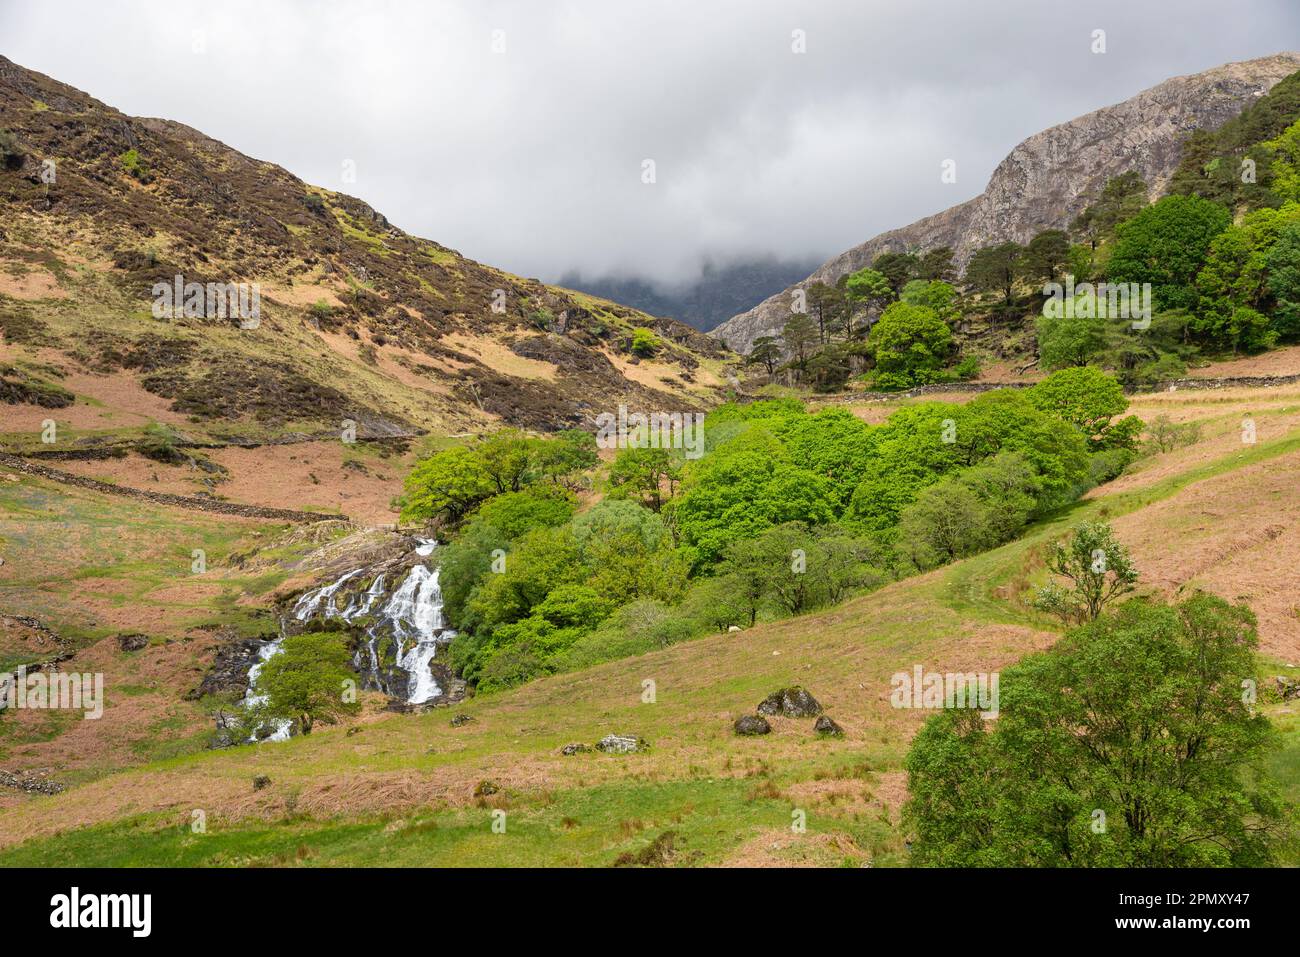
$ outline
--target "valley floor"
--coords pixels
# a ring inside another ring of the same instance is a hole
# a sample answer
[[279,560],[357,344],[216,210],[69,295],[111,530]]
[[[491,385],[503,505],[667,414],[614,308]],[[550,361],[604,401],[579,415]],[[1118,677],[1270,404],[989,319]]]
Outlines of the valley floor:
[[[618,862],[681,865],[905,865],[898,813],[907,793],[903,756],[925,713],[890,707],[890,675],[919,665],[935,671],[993,672],[1054,643],[1059,633],[1025,604],[1027,592],[1043,579],[1043,546],[1083,518],[1105,517],[1132,552],[1144,586],[1170,594],[1196,586],[1251,603],[1259,616],[1265,683],[1275,674],[1300,675],[1300,614],[1292,571],[1300,561],[1300,505],[1295,494],[1300,452],[1300,386],[1168,393],[1135,398],[1134,412],[1202,422],[1199,444],[1142,460],[1131,471],[1002,548],[888,587],[830,610],[686,643],[472,700],[454,709],[475,719],[453,728],[448,709],[405,716],[370,708],[349,726],[327,727],[285,743],[194,753],[203,716],[176,693],[198,679],[220,626],[255,634],[267,627],[266,599],[302,585],[308,572],[294,564],[313,542],[281,526],[139,506],[25,477],[0,482],[0,611],[35,616],[77,640],[76,662],[109,674],[109,707],[96,728],[0,725],[0,767],[52,767],[70,789],[51,798],[0,790],[0,865],[606,865]],[[844,739],[818,739],[809,720],[775,719],[768,737],[737,738],[731,723],[775,689],[792,683],[807,686],[846,732]],[[1292,801],[1300,798],[1300,706],[1271,708],[1286,742],[1273,764]],[[652,747],[632,755],[560,752],[570,742],[593,743],[610,732],[641,735]],[[12,626],[0,654],[11,666],[40,643]],[[183,574],[196,541],[207,548],[214,577],[201,583]],[[115,635],[128,628],[150,633],[154,643],[129,655],[116,647]],[[1255,422],[1256,442],[1243,443],[1241,421]],[[655,703],[642,703],[644,680],[654,681]],[[798,812],[806,814],[806,834],[791,829]],[[196,811],[204,812],[205,832],[192,829]]]

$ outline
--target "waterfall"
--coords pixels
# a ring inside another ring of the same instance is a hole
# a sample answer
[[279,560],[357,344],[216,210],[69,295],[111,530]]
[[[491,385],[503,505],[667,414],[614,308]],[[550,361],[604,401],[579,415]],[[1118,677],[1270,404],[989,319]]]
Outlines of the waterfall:
[[[350,570],[334,581],[301,595],[290,614],[298,622],[306,622],[316,617],[339,618],[349,623],[372,614],[374,619],[366,628],[366,640],[354,658],[354,664],[366,677],[366,686],[392,694],[384,679],[384,666],[380,659],[381,642],[391,639],[395,668],[405,674],[405,686],[400,697],[409,706],[431,701],[444,693],[429,669],[439,647],[456,635],[445,626],[439,572],[420,562],[412,566],[383,605],[379,604],[385,593],[387,572],[379,572],[365,591],[352,596],[341,611],[335,599],[342,587],[367,571],[365,567]],[[257,704],[266,699],[255,691],[256,679],[264,663],[280,651],[283,635],[261,648],[258,661],[250,670],[246,703]],[[437,546],[436,540],[418,539],[414,554],[419,558],[428,558]],[[277,722],[275,730],[268,740],[287,740],[290,722]]]

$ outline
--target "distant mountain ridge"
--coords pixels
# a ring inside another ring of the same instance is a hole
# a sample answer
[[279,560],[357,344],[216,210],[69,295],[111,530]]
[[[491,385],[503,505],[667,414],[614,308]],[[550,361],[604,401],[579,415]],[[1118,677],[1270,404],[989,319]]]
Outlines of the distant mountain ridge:
[[640,277],[613,275],[585,278],[577,271],[569,271],[558,280],[558,285],[627,304],[652,315],[669,317],[706,333],[740,311],[798,281],[818,264],[813,258],[794,260],[763,257],[737,260],[719,266],[708,260],[702,266],[700,276],[692,281],[675,284],[656,283]]
[[1286,53],[1224,65],[1200,73],[1172,78],[1124,101],[1039,132],[1018,144],[994,171],[983,194],[909,225],[882,233],[834,257],[805,278],[718,326],[712,334],[740,353],[748,351],[758,336],[778,334],[788,317],[791,291],[820,280],[831,285],[841,276],[867,266],[882,252],[922,251],[941,246],[952,246],[955,266],[962,269],[977,248],[1005,241],[1025,242],[1042,229],[1066,228],[1108,179],[1135,169],[1148,185],[1152,197],[1162,191],[1178,164],[1183,141],[1195,130],[1219,126],[1286,77],[1300,69],[1300,53]]

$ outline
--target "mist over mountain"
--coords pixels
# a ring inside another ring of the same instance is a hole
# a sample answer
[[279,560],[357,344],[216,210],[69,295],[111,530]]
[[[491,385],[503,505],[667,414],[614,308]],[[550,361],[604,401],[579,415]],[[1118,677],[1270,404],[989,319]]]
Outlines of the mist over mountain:
[[766,257],[734,261],[720,265],[706,259],[701,265],[699,276],[694,281],[678,284],[663,283],[637,276],[613,275],[585,277],[577,270],[567,271],[558,281],[558,285],[627,304],[658,317],[670,317],[702,331],[709,331],[735,314],[747,310],[807,275],[821,261],[816,257],[794,260]]

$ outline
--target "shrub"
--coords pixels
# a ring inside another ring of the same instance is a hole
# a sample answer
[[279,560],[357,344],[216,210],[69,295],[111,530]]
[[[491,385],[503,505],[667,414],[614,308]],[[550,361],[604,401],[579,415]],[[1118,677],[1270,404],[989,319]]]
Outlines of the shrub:
[[633,329],[630,349],[633,354],[643,358],[651,358],[657,353],[660,347],[660,341],[651,329],[642,327]]

